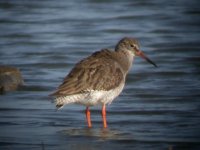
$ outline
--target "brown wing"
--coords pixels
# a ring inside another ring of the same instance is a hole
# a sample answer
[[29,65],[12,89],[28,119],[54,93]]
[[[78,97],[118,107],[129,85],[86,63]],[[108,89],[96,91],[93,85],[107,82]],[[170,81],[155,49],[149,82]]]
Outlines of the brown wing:
[[56,92],[51,95],[58,96],[62,96],[76,94],[81,93],[88,92],[91,90],[109,90],[117,86],[122,82],[123,78],[123,74],[120,68],[117,63],[112,57],[111,53],[113,53],[112,51],[106,50],[102,50],[98,52],[97,52],[86,58],[81,61],[77,64],[75,66],[71,71],[65,78],[63,82],[58,88]]

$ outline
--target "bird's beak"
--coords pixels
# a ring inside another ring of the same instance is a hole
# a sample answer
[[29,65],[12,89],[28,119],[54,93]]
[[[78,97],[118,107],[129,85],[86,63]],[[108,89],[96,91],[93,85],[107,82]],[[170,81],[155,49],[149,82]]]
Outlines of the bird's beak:
[[136,53],[136,55],[140,56],[141,57],[156,67],[157,67],[157,65],[145,55],[142,51],[138,50]]

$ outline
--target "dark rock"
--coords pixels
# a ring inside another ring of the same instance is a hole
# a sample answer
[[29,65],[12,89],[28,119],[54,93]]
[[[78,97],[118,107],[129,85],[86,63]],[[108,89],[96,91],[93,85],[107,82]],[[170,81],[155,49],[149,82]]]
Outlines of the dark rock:
[[0,94],[2,94],[8,91],[14,91],[18,89],[21,85],[23,85],[24,82],[21,74],[19,70],[20,69],[14,68],[16,67],[4,66],[0,65]]

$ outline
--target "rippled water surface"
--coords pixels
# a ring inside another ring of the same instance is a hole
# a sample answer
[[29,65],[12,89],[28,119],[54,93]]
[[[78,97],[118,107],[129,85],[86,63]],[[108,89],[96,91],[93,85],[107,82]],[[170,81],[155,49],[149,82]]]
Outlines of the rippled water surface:
[[[195,0],[179,0],[175,1],[155,0],[150,1],[140,0],[129,0],[121,1],[103,0],[53,1],[47,0],[23,1],[17,0],[13,1],[1,0],[0,5],[0,64],[15,66],[21,70],[25,81],[25,86],[17,91],[8,93],[0,96],[0,149],[35,150],[62,150],[66,149],[77,150],[125,149],[138,150],[159,150],[163,149],[178,150],[200,149],[199,143],[200,139],[200,68],[200,34],[199,2]],[[96,51],[106,47],[113,48],[119,39],[126,36],[136,37],[140,41],[141,49],[160,67],[156,68],[137,57],[128,76],[125,88],[121,94],[107,109],[108,129],[102,129],[101,114],[101,106],[91,107],[93,129],[88,129],[85,121],[84,106],[70,105],[59,111],[55,111],[55,107],[48,96],[60,83],[76,62]]]

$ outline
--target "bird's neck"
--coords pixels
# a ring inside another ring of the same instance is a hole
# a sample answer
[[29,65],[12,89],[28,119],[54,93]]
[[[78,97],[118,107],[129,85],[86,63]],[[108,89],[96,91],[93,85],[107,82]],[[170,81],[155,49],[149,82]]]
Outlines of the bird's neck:
[[116,51],[118,59],[117,59],[119,64],[123,67],[122,68],[126,74],[127,74],[131,67],[134,59],[134,55],[129,51],[125,50],[119,50],[121,51]]

